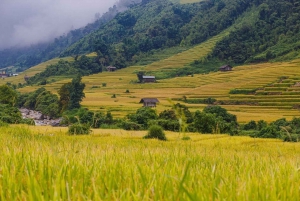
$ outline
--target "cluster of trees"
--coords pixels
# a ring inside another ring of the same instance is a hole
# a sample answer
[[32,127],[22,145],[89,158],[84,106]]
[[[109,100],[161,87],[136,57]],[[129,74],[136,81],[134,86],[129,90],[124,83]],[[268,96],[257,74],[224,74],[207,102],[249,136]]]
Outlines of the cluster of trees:
[[268,124],[268,123],[262,120],[258,121],[259,122],[253,121],[253,120],[242,126],[241,125],[241,130],[240,134],[242,135],[243,134],[248,135],[252,137],[265,138],[277,138],[281,139],[285,141],[291,141],[298,142],[300,139],[300,118],[294,118],[290,121],[289,121],[284,118],[282,118]]
[[33,92],[29,93],[22,94],[19,96],[18,107],[23,107],[34,110],[40,111],[44,114],[49,116],[53,118],[60,116],[63,112],[67,110],[71,110],[75,108],[80,108],[80,103],[85,96],[84,92],[85,84],[81,82],[82,77],[78,75],[70,82],[62,85],[58,92],[59,96],[48,91],[44,88],[40,88]]
[[183,46],[188,46],[201,43],[209,38],[218,34],[225,29],[233,24],[236,19],[248,8],[254,3],[250,0],[246,1],[236,0],[232,1],[226,0],[213,0],[190,4],[180,4],[174,3],[168,0],[154,0],[152,1],[144,1],[140,4],[133,7],[131,9],[119,14],[102,28],[94,32],[66,49],[61,55],[65,56],[77,54],[81,54],[93,51],[92,47],[96,40],[101,39],[116,52],[114,59],[116,63],[122,63],[131,64],[138,61],[139,55],[154,50],[161,49],[180,45]]
[[184,105],[180,104],[176,104],[173,109],[166,110],[158,114],[156,112],[154,109],[148,107],[144,107],[137,110],[136,113],[127,115],[125,120],[121,124],[122,128],[135,130],[146,129],[153,125],[157,125],[161,126],[164,130],[177,131],[181,131],[185,130],[190,132],[209,133],[230,133],[235,134],[238,125],[237,121],[236,116],[231,114],[227,112],[227,110],[219,106],[207,106],[201,113],[199,110],[194,113],[190,112],[188,108]]
[[[249,19],[254,18],[242,24],[242,26],[236,28],[236,30],[232,31],[228,37],[218,43],[213,51],[212,55],[217,58],[238,64],[242,64],[246,62],[257,62],[266,61],[277,58],[277,59],[291,59],[299,54],[300,45],[299,41],[300,33],[300,6],[299,1],[295,0],[285,1],[287,0],[261,0],[259,6],[252,9],[252,15]],[[286,55],[290,55],[287,57],[282,57]]]
[[1,87],[0,85],[0,125],[5,125],[6,123],[11,124],[15,124],[22,123],[27,124],[31,124],[34,123],[30,120],[23,119],[20,112],[17,108],[16,105],[18,101],[18,94],[15,90],[10,87],[6,85],[2,85]]
[[81,76],[102,72],[103,65],[98,57],[88,57],[84,55],[84,56],[79,57],[75,57],[75,61],[70,62],[68,61],[60,60],[58,63],[47,66],[45,70],[40,73],[38,73],[31,77],[27,80],[27,84],[35,84],[44,85],[51,81],[48,77],[55,76],[69,76],[74,77],[74,75],[81,75]]
[[65,110],[71,110],[75,108],[80,108],[80,103],[83,99],[84,95],[83,91],[85,87],[85,84],[81,82],[81,78],[82,77],[78,76],[70,82],[63,85],[58,92],[59,96],[48,91],[44,88],[40,88],[33,92],[22,94],[17,93],[14,89],[7,85],[0,86],[0,105],[1,109],[0,116],[0,121],[8,123],[34,123],[29,120],[23,120],[21,114],[17,108],[21,108],[22,107],[30,109],[39,111],[51,118],[55,118],[61,116]]

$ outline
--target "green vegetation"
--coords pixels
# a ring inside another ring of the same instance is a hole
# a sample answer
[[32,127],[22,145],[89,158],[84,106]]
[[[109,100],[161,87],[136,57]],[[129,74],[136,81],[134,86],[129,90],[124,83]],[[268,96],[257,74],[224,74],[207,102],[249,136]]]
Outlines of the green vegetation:
[[257,4],[255,16],[251,21],[249,21],[230,33],[231,34],[217,44],[212,55],[217,57],[222,60],[227,60],[238,64],[242,64],[245,62],[259,62],[273,60],[285,60],[299,57],[299,50],[300,44],[298,39],[299,37],[299,22],[300,16],[299,12],[300,6],[297,1],[273,0],[266,0],[258,2],[261,4]]
[[4,85],[0,86],[0,104],[7,104],[11,106],[14,106],[16,104],[18,96],[16,91],[7,85]]
[[84,75],[94,74],[95,73],[102,72],[103,65],[99,62],[99,58],[98,57],[94,58],[90,58],[86,56],[81,56],[81,57],[76,59],[76,60],[71,62],[63,60],[60,60],[58,63],[47,66],[45,70],[39,73],[38,73],[31,77],[27,80],[27,84],[36,84],[45,85],[48,81],[49,77],[56,76],[64,76],[73,77],[77,74]]
[[90,131],[90,126],[88,124],[84,124],[76,123],[69,126],[68,134],[69,133],[71,135],[79,135],[90,134],[91,130]]
[[154,125],[150,127],[148,131],[148,134],[145,136],[143,137],[146,139],[152,139],[152,138],[160,140],[165,140],[163,141],[167,140],[167,139],[163,130],[162,127],[161,127],[157,125]]
[[268,124],[262,120],[257,122],[257,124],[255,121],[251,121],[242,127],[245,131],[246,129],[246,134],[252,137],[263,138],[279,138],[285,140],[283,141],[288,141],[299,142],[300,138],[300,133],[299,135],[300,129],[300,118],[294,118],[290,121],[288,121],[284,118],[282,118]]

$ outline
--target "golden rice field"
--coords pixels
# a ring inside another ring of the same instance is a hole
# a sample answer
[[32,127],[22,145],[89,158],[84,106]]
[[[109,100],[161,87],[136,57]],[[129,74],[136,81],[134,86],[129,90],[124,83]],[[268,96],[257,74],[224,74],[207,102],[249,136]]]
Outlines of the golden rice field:
[[[87,76],[83,78],[83,82],[86,83],[86,97],[81,104],[93,110],[110,110],[113,115],[121,117],[130,112],[133,112],[141,106],[139,103],[140,99],[146,97],[157,97],[160,103],[156,109],[159,112],[171,107],[168,99],[175,98],[181,98],[185,96],[188,98],[203,98],[212,97],[218,100],[238,100],[242,101],[249,100],[259,100],[261,105],[224,105],[229,111],[237,115],[239,122],[244,122],[263,119],[270,122],[283,117],[289,119],[300,115],[299,110],[293,109],[291,105],[300,103],[298,94],[292,95],[241,95],[229,94],[229,90],[237,88],[245,88],[247,89],[263,87],[269,84],[276,82],[280,76],[300,77],[300,60],[296,60],[291,62],[254,64],[245,66],[236,67],[230,72],[212,72],[208,74],[201,74],[192,76],[178,77],[172,79],[160,80],[156,83],[144,84],[137,84],[131,82],[137,80],[135,73],[137,71],[145,69],[149,67],[137,66],[130,67],[114,72],[108,72]],[[56,92],[62,84],[68,80],[61,80],[63,81],[53,83],[46,86],[47,89]],[[202,109],[206,105],[192,104],[186,104],[193,110]],[[20,89],[21,92],[31,91],[39,87],[28,87]],[[107,83],[106,87],[102,87],[102,83]],[[113,94],[116,94],[116,98],[111,98]],[[131,93],[124,93],[128,89]]]
[[[217,42],[229,33],[229,29],[193,48],[145,66],[133,66],[113,72],[106,72],[83,77],[83,81],[86,85],[85,93],[87,97],[82,101],[83,106],[93,110],[111,111],[115,117],[122,117],[131,112],[135,112],[141,106],[139,102],[141,98],[150,97],[155,97],[159,99],[160,103],[156,109],[160,112],[171,107],[168,99],[177,98],[181,98],[185,96],[189,99],[196,98],[200,99],[211,97],[224,102],[243,102],[240,104],[222,105],[230,112],[236,114],[239,122],[247,122],[251,120],[265,120],[269,122],[281,118],[291,119],[296,116],[300,115],[299,110],[293,108],[300,103],[300,87],[292,87],[296,82],[300,81],[300,60],[296,60],[289,62],[265,63],[248,65],[235,67],[232,72],[213,72],[206,74],[182,77],[178,77],[171,79],[160,80],[156,83],[144,84],[135,83],[137,79],[136,72],[141,71],[160,72],[158,71],[184,67],[192,62],[196,59],[204,58],[210,52]],[[65,83],[72,80],[61,77],[55,77],[56,82],[45,85],[47,89],[55,93]],[[28,70],[23,73],[30,76],[41,71],[48,65],[59,61],[55,59],[39,65]],[[231,89],[258,89],[256,94],[249,95],[229,94]],[[24,82],[22,75],[15,77],[1,80],[0,84]],[[192,111],[203,109],[206,105],[196,104],[187,104]],[[23,93],[33,91],[41,86],[29,86],[18,90]],[[281,76],[289,77],[280,84],[278,81]],[[72,60],[70,57],[63,59]],[[128,89],[130,93],[124,93]],[[111,98],[115,94],[117,98]],[[104,82],[106,86],[101,86]]]
[[286,143],[273,139],[255,139],[247,137],[232,137],[225,135],[204,135],[188,133],[192,140],[186,141],[180,140],[181,136],[177,133],[167,132],[168,141],[147,140],[141,139],[145,132],[138,131],[108,130],[94,130],[94,134],[87,136],[67,136],[65,128],[13,126],[9,127],[0,127],[0,138],[2,145],[0,149],[0,200],[198,200],[239,200],[243,201],[264,200],[268,201],[277,200],[287,201],[299,200],[300,194],[300,145],[296,143]]

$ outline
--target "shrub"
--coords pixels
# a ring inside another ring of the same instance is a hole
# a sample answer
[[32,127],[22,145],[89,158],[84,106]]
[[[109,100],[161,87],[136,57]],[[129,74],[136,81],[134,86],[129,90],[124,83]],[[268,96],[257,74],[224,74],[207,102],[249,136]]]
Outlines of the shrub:
[[125,130],[142,130],[142,126],[141,125],[134,122],[127,121],[123,121],[119,123],[119,127],[123,128]]
[[148,133],[146,136],[144,136],[145,139],[149,139],[154,138],[160,140],[167,140],[164,132],[162,128],[163,127],[161,127],[157,125],[153,125],[149,128]]
[[77,135],[90,134],[91,130],[90,131],[90,126],[88,124],[84,124],[76,123],[70,126],[69,127],[68,133],[71,135]]
[[107,83],[102,83],[102,87],[106,87],[107,85]]
[[0,127],[8,127],[9,125],[9,124],[0,120]]
[[130,93],[129,89],[126,89],[125,93]]
[[290,134],[292,135],[287,136],[289,135],[285,135],[283,138],[283,141],[288,142],[299,142],[300,138],[300,136],[297,134]]

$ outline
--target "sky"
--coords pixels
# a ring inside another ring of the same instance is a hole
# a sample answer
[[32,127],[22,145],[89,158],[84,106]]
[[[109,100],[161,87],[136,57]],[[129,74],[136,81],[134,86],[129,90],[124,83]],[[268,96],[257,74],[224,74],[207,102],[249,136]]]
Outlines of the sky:
[[57,37],[67,33],[72,29],[80,28],[95,20],[95,14],[98,13],[102,14],[107,11],[109,7],[113,6],[116,0],[0,0],[0,50],[3,49],[13,47],[22,47],[43,42],[47,42]]

